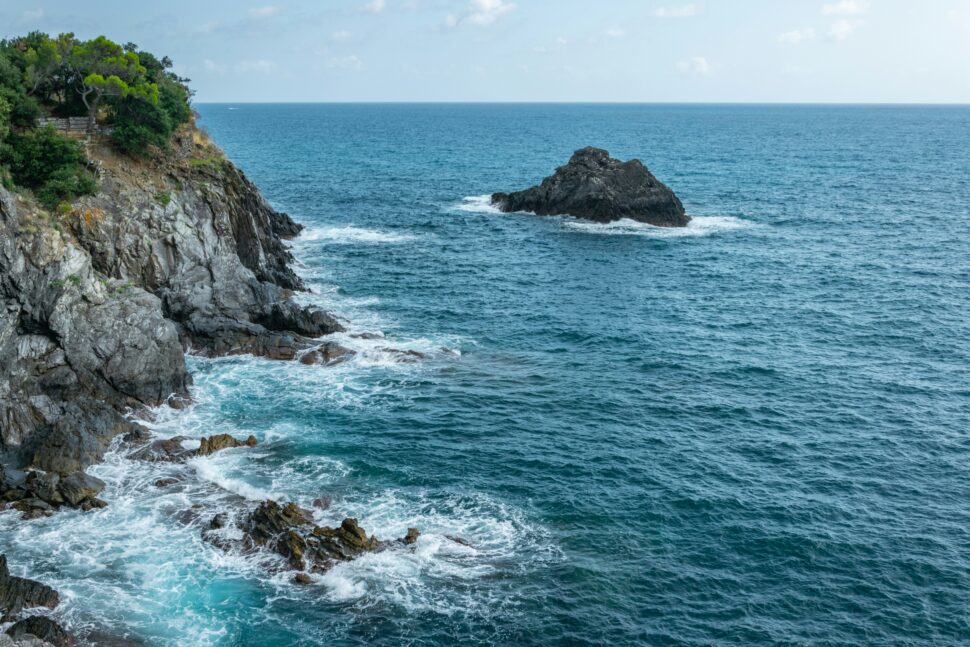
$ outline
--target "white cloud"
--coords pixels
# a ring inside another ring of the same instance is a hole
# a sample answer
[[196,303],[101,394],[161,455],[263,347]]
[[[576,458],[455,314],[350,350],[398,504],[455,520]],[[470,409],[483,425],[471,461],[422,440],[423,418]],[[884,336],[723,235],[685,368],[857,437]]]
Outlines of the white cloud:
[[471,0],[472,9],[467,19],[470,23],[482,26],[487,26],[493,23],[502,15],[515,9],[516,5],[502,0]]
[[234,68],[235,73],[240,75],[245,74],[269,74],[275,72],[278,66],[275,62],[263,59],[256,60],[243,60],[236,64]]
[[695,3],[685,4],[686,5],[660,7],[654,10],[653,14],[655,17],[668,18],[683,18],[696,16],[701,13],[702,8]]
[[712,72],[712,67],[705,57],[699,56],[693,56],[676,64],[676,68],[683,72],[688,72],[700,75],[708,75]]
[[516,8],[516,4],[502,0],[470,0],[467,11],[463,15],[448,14],[445,19],[444,25],[449,28],[454,28],[464,24],[471,24],[484,27],[492,25],[503,15],[512,11]]
[[796,45],[806,41],[813,40],[817,34],[813,28],[805,28],[803,29],[798,29],[783,33],[777,38],[781,42]]
[[842,0],[832,4],[827,4],[823,5],[822,10],[823,15],[852,16],[864,15],[868,12],[869,6],[868,0]]
[[338,42],[344,42],[351,39],[353,35],[350,31],[344,30],[339,30],[332,33],[330,37],[333,41]]
[[20,14],[19,21],[20,24],[32,23],[37,21],[44,17],[45,13],[43,9],[38,8],[33,10],[25,10]]
[[364,6],[365,11],[372,13],[379,13],[383,11],[386,7],[386,0],[372,0]]
[[249,9],[248,13],[251,17],[258,18],[264,18],[276,15],[280,12],[280,8],[277,6],[263,6]]
[[846,40],[848,38],[853,34],[860,23],[857,21],[852,21],[845,19],[839,19],[830,26],[828,34],[832,39],[840,41]]
[[364,63],[357,55],[350,55],[349,56],[333,58],[328,59],[327,64],[328,68],[336,69],[359,70],[364,68]]
[[618,28],[611,28],[604,32],[607,37],[613,39],[619,39],[624,38],[626,34],[625,30]]

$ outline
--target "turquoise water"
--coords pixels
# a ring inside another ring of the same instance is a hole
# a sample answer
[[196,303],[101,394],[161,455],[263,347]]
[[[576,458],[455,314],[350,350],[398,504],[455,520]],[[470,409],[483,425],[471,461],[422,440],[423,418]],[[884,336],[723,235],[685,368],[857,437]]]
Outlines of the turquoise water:
[[[116,455],[92,471],[109,482],[109,509],[22,524],[0,519],[0,537],[20,565],[58,586],[67,599],[59,616],[74,627],[95,623],[160,644],[362,644],[937,645],[970,643],[970,108],[894,107],[317,105],[202,105],[202,124],[273,202],[309,228],[292,246],[313,294],[301,297],[344,316],[351,332],[384,333],[385,340],[340,339],[360,351],[355,360],[331,369],[247,358],[191,359],[199,405],[155,422],[157,434],[253,433],[262,442],[256,450],[226,452],[182,466],[141,466]],[[294,499],[305,504],[324,493],[335,498],[320,523],[356,515],[365,528],[389,539],[416,525],[424,532],[415,551],[392,550],[339,566],[309,589],[297,588],[263,561],[220,553],[179,512],[201,503],[206,516],[242,497]],[[628,222],[605,225],[493,212],[480,195],[532,185],[585,144],[603,147],[619,158],[639,157],[679,194],[694,220],[687,230],[663,230]],[[187,485],[159,492],[150,482],[181,471],[192,476]],[[428,359],[406,364],[386,347],[424,351]]]

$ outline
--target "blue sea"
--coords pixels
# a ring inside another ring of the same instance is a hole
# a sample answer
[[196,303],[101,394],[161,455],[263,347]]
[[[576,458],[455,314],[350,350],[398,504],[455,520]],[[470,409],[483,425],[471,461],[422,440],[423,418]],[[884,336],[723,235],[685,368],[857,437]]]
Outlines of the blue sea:
[[[90,471],[108,482],[109,508],[87,514],[68,512],[28,524],[0,515],[0,539],[15,569],[57,586],[65,600],[55,616],[77,630],[94,626],[166,645],[970,645],[970,108],[881,106],[515,105],[206,105],[198,106],[202,125],[273,203],[307,228],[291,246],[311,293],[298,297],[340,315],[349,330],[336,339],[359,352],[351,361],[329,368],[250,358],[190,359],[198,404],[183,412],[160,412],[152,427],[157,435],[255,434],[261,444],[177,465],[140,465],[116,453]],[[309,587],[296,586],[267,559],[227,554],[200,539],[213,511],[268,497],[309,504],[322,495],[334,501],[316,520],[331,525],[350,515],[381,538],[401,537],[411,525],[423,533],[414,549],[392,549],[338,566]],[[639,158],[680,196],[693,220],[686,229],[661,229],[626,220],[603,226],[569,218],[497,213],[484,195],[533,185],[585,145],[602,146],[621,159]],[[155,489],[155,478],[185,477],[176,488]],[[417,361],[390,349],[419,351],[426,357]]]

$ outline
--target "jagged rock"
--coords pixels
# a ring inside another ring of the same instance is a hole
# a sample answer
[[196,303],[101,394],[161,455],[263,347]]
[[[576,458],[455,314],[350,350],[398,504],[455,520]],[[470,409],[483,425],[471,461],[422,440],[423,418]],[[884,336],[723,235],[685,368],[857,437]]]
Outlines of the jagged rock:
[[304,354],[300,358],[300,363],[308,365],[330,365],[344,361],[356,354],[353,350],[344,347],[334,343],[326,343]]
[[82,472],[76,472],[60,480],[59,489],[65,501],[71,505],[77,506],[88,500],[95,499],[99,493],[103,490],[106,484],[101,480]]
[[5,555],[0,554],[0,622],[8,622],[16,618],[19,613],[25,608],[40,607],[55,608],[59,603],[59,594],[50,587],[35,581],[10,575]]
[[165,478],[159,479],[154,482],[154,486],[158,488],[164,488],[169,486],[180,482],[178,478]]
[[215,453],[224,449],[242,447],[255,447],[257,444],[257,439],[251,435],[244,441],[240,441],[227,434],[220,434],[210,437],[202,437],[200,447],[196,451],[196,455],[205,456]]
[[224,513],[219,513],[214,516],[210,523],[210,529],[220,529],[225,527],[228,521],[228,516]]
[[312,503],[313,506],[321,510],[328,510],[332,503],[332,497],[327,496],[323,496],[313,500]]
[[[364,553],[383,549],[396,542],[382,542],[366,533],[354,518],[345,518],[338,528],[314,525],[311,512],[301,508],[292,502],[285,505],[270,500],[262,502],[240,526],[245,536],[244,544],[251,547],[266,547],[286,558],[290,567],[301,571],[308,567],[315,572],[326,572],[337,562],[354,559]],[[407,544],[414,543],[420,533],[412,527],[406,537],[396,541]]]
[[313,583],[313,579],[308,575],[304,573],[297,573],[293,579],[295,583],[303,585],[309,585]]
[[420,535],[421,534],[417,528],[412,527],[408,529],[403,541],[407,545],[411,545],[416,543]]
[[505,212],[526,211],[541,215],[569,215],[604,223],[627,218],[657,226],[670,227],[685,227],[689,221],[682,204],[672,190],[655,178],[639,160],[621,161],[611,158],[606,150],[589,147],[576,151],[566,165],[558,168],[553,175],[544,179],[541,184],[519,192],[492,194],[492,203]]
[[27,637],[32,636],[55,647],[74,647],[74,638],[56,622],[44,616],[32,616],[17,622],[7,630],[6,634],[15,640],[21,640]]

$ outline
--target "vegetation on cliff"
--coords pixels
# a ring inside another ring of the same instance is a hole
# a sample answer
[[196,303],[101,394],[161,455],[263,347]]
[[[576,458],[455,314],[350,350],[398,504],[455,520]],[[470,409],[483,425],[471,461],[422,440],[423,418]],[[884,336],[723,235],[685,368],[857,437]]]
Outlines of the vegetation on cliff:
[[0,42],[0,174],[8,188],[16,185],[33,190],[41,201],[50,207],[79,196],[94,193],[95,183],[85,164],[86,158],[78,141],[47,126],[38,128],[39,117],[85,117],[88,133],[94,132],[100,120],[110,128],[110,140],[118,150],[131,156],[149,156],[154,150],[166,150],[176,129],[191,119],[190,92],[185,79],[170,71],[173,62],[167,57],[159,58],[131,43],[121,45],[101,36],[84,42],[70,33],[52,37],[39,31]]

